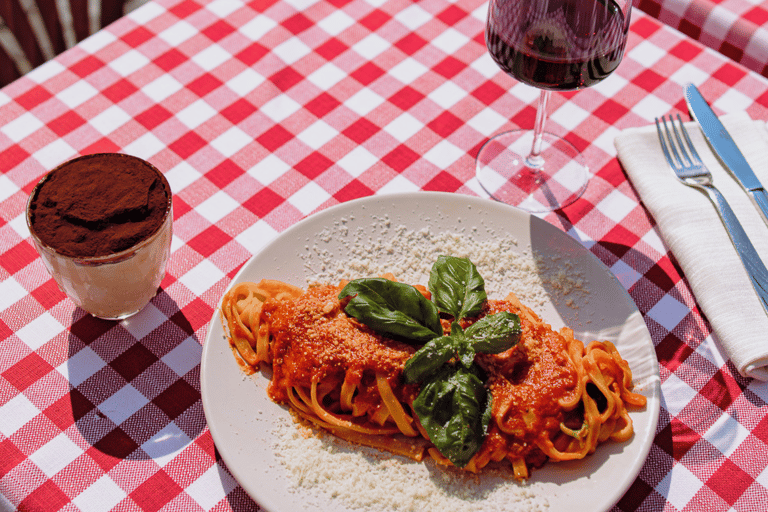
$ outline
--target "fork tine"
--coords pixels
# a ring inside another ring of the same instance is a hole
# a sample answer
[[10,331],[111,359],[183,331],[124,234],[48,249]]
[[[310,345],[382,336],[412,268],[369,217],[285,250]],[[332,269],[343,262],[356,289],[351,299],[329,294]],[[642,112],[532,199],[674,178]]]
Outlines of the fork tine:
[[[673,117],[670,114],[670,124],[671,124],[676,138],[681,151],[682,156],[685,160],[684,166],[689,166],[696,165],[696,162],[691,157],[690,151],[691,152],[695,153],[695,148],[691,141],[685,128],[682,120],[679,114],[677,114],[679,129],[675,125]],[[689,144],[685,144],[680,134],[682,130],[688,143]],[[697,162],[701,162],[699,158]]]
[[[667,146],[665,139],[665,135],[662,131],[661,125],[659,121],[659,118],[655,118],[655,123],[657,128],[657,132],[664,155],[669,165],[674,167],[675,164]],[[662,122],[664,119],[662,116]],[[666,125],[665,130],[666,132]]]
[[702,161],[694,146],[691,139],[690,140],[689,134],[682,121],[679,114],[677,116],[681,130],[687,143],[687,145],[691,153],[694,160],[698,163]]
[[[664,129],[662,135],[662,131],[659,127],[659,123],[658,118],[656,119],[657,129],[659,129],[659,137],[661,141],[663,150],[669,164],[674,167],[682,167],[684,163],[679,154],[669,128],[667,124],[667,120],[665,116],[661,116],[661,123]],[[674,123],[672,127],[674,130]]]
[[[675,126],[674,118],[670,114],[670,123],[672,127],[672,131],[674,134],[681,154],[685,161],[682,165],[692,165],[693,163],[689,155],[685,144],[682,139],[680,134],[680,130]],[[685,128],[682,125],[682,120],[680,119],[678,113],[678,120],[681,128]]]

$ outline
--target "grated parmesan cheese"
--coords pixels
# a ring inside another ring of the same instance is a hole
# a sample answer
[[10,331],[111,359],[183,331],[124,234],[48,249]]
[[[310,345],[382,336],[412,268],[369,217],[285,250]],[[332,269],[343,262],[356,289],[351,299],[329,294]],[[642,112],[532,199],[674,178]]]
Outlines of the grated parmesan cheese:
[[[356,233],[350,234],[347,219],[342,219],[318,234],[312,245],[307,244],[302,256],[309,272],[308,284],[319,283],[335,283],[342,279],[377,276],[390,271],[399,281],[411,284],[426,284],[432,265],[439,254],[468,258],[473,262],[485,280],[487,295],[492,299],[502,299],[512,290],[525,303],[534,308],[542,306],[554,292],[567,300],[567,304],[575,307],[574,297],[583,298],[586,294],[583,278],[577,273],[572,263],[557,256],[547,257],[533,253],[529,247],[520,247],[516,239],[484,232],[476,227],[458,232],[435,232],[429,227],[413,230],[401,225],[393,227],[388,216],[373,220],[369,229],[358,228]],[[342,245],[345,254],[337,254],[322,245],[333,241]]]
[[347,508],[364,512],[443,512],[457,510],[464,512],[494,512],[515,511],[544,512],[549,508],[546,498],[531,485],[512,480],[510,471],[485,469],[482,475],[475,475],[452,468],[438,467],[430,458],[421,463],[366,447],[353,445],[318,430],[283,417],[276,431],[277,439],[274,448],[278,459],[287,468],[296,488],[340,501]]

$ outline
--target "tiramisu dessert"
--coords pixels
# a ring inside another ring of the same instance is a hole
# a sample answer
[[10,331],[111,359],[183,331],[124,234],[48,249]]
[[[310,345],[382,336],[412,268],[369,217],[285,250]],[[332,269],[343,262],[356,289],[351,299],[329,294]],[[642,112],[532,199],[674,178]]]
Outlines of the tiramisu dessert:
[[125,318],[141,310],[156,293],[163,278],[170,249],[172,226],[172,194],[169,184],[161,172],[144,160],[125,154],[105,153],[82,156],[64,163],[45,175],[32,191],[27,208],[27,223],[35,245],[46,267],[62,290],[79,306],[96,317],[110,319]]

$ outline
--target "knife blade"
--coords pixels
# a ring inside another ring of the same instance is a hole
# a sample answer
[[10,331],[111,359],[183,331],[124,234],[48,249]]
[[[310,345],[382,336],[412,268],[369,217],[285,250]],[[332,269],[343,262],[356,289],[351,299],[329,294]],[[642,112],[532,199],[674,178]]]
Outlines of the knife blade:
[[684,94],[691,116],[699,125],[707,141],[721,161],[726,169],[745,190],[759,211],[764,222],[768,225],[768,194],[732,138],[701,94],[699,90],[692,84],[685,84],[684,89]]

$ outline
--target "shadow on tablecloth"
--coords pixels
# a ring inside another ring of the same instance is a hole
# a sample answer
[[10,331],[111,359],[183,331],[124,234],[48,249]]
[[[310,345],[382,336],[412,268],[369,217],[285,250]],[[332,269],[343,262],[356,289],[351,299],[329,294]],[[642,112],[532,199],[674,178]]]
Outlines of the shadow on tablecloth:
[[74,424],[91,447],[89,454],[105,471],[123,460],[142,460],[155,459],[160,465],[180,452],[201,434],[206,425],[199,388],[201,345],[190,322],[172,299],[161,289],[157,296],[137,315],[120,322],[97,319],[78,308],[73,314],[68,343],[69,354],[67,368],[70,390],[69,395]]

